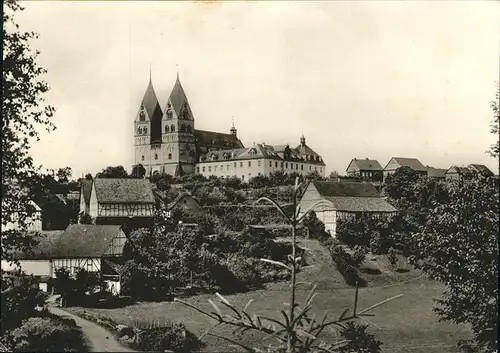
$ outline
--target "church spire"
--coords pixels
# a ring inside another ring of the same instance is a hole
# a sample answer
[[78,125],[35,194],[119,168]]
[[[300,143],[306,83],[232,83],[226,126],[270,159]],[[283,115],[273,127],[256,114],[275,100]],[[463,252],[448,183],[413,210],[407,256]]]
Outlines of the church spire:
[[237,130],[234,125],[234,115],[232,118],[232,126],[230,130],[231,135],[232,135],[236,137],[237,135]]

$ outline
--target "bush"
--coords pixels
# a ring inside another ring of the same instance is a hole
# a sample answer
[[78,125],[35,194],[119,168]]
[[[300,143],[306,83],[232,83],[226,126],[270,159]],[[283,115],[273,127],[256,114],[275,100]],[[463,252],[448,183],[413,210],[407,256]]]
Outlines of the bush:
[[137,327],[141,330],[136,344],[137,348],[146,351],[154,351],[161,352],[167,350],[178,352],[191,352],[199,350],[202,346],[201,343],[195,335],[188,331],[184,325],[179,323],[169,323],[158,327],[152,327],[148,328],[142,327]]
[[361,287],[366,286],[366,280],[360,277],[359,273],[355,265],[358,263],[360,254],[357,258],[354,258],[341,247],[337,245],[333,245],[329,248],[332,259],[335,263],[338,270],[344,278],[347,284],[354,287],[357,283]]
[[84,352],[88,351],[82,333],[75,323],[62,319],[57,319],[53,317],[32,317],[27,320],[19,327],[13,330],[11,335],[13,339],[15,350],[27,352],[31,351],[42,352]]

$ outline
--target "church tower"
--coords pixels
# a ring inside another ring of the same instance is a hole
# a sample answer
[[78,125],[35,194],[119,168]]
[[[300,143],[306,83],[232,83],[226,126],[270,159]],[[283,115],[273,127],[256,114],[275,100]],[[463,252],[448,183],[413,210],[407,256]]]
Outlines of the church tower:
[[177,175],[184,173],[193,173],[197,159],[194,129],[194,117],[178,75],[177,73],[177,78],[164,110],[163,117],[161,122],[162,136],[162,152],[166,174]]
[[161,125],[162,111],[153,87],[151,77],[143,98],[138,112],[134,121],[134,132],[135,164],[142,164],[145,168],[148,176],[155,170],[159,170],[159,160],[157,150],[159,145],[161,148]]

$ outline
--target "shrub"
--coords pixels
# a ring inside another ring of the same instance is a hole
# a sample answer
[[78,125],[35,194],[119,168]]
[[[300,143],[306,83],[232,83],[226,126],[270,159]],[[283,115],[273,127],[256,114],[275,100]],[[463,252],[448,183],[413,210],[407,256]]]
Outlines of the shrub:
[[44,352],[83,352],[87,350],[82,333],[74,322],[70,323],[68,320],[56,319],[53,317],[32,317],[27,320],[19,327],[13,330],[11,335],[13,339],[15,350],[29,352],[29,351]]
[[168,323],[158,327],[152,327],[146,328],[137,327],[141,330],[136,344],[137,348],[146,351],[157,351],[161,352],[167,350],[178,352],[192,352],[198,350],[202,347],[201,343],[195,335],[187,330],[183,324],[177,323]]
[[353,322],[348,322],[345,326],[340,332],[341,336],[349,342],[338,349],[338,353],[349,353],[353,352],[360,353],[378,353],[382,350],[380,349],[382,342],[375,339],[375,336],[366,332],[368,326],[364,325],[358,325]]
[[395,268],[398,262],[398,259],[396,251],[392,248],[390,248],[387,256],[390,263],[393,268]]
[[344,278],[347,284],[354,287],[357,283],[361,287],[366,286],[366,280],[359,276],[359,273],[356,267],[354,266],[359,259],[354,259],[341,247],[337,245],[332,245],[329,250],[332,258],[335,263],[338,270]]

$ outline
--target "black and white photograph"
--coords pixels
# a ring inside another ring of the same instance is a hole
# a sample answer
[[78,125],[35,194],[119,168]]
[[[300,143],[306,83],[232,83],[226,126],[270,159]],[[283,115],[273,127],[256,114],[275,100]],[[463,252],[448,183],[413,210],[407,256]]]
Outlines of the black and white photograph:
[[327,1],[87,1],[3,0],[2,63],[1,323],[0,352],[341,353],[498,353],[498,333],[500,42],[500,1],[331,0]]

